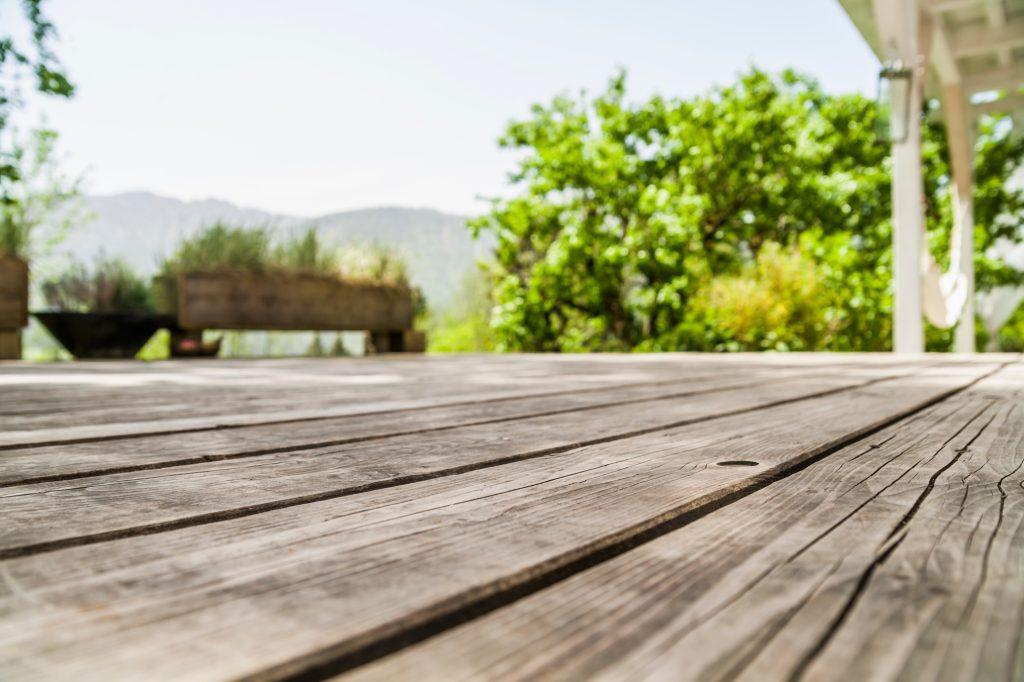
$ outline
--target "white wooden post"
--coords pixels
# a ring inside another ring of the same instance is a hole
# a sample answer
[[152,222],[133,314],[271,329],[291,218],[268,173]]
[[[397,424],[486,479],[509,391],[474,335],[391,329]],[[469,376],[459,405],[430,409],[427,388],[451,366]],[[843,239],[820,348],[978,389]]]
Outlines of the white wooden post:
[[958,263],[967,285],[967,295],[962,313],[954,334],[955,350],[962,353],[975,353],[974,306],[974,256],[973,147],[970,114],[966,95],[960,82],[944,85],[942,92],[942,106],[947,127],[953,182],[953,213],[955,242],[951,246],[951,263]]
[[923,181],[920,138],[921,134],[920,118],[925,74],[924,61],[918,44],[920,19],[916,0],[874,0],[874,11],[887,55],[892,59],[899,60],[914,72],[910,95],[906,139],[892,145],[893,161],[892,196],[893,204],[894,328],[894,352],[899,353],[919,353],[924,351],[921,276],[921,255],[924,218],[923,201]]

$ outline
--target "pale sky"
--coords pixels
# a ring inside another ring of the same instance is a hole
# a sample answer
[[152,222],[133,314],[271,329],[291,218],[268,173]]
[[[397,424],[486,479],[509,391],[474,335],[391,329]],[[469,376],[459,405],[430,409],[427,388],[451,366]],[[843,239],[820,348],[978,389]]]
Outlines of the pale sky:
[[[75,100],[45,106],[46,119],[60,132],[70,168],[87,169],[88,191],[103,194],[142,189],[185,199],[219,198],[270,211],[310,217],[332,211],[385,205],[418,206],[469,214],[486,209],[478,197],[502,193],[513,156],[497,149],[496,140],[508,120],[527,115],[530,104],[566,91],[599,90],[618,65],[628,69],[631,95],[688,96],[730,79],[751,63],[774,71],[791,66],[817,77],[829,91],[873,91],[878,66],[836,0],[314,0],[49,0],[46,5],[62,36],[57,50],[79,90]],[[14,0],[0,0],[0,22],[12,16]]]

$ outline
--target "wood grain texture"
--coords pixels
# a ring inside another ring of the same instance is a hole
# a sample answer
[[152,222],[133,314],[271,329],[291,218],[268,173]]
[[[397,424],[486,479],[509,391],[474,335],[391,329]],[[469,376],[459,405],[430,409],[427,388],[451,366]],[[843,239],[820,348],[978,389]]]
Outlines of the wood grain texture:
[[[993,367],[975,364],[931,370],[911,377],[740,415],[572,449],[559,454],[166,532],[65,549],[3,561],[0,614],[0,671],[8,678],[132,678],[221,679],[249,675],[272,677],[333,665],[427,626],[443,627],[491,600],[513,599],[545,583],[627,550],[632,544],[714,513],[725,502],[731,505],[811,461],[946,398]],[[734,460],[751,460],[756,466],[718,466]]]
[[22,356],[21,330],[7,331],[0,328],[0,361],[7,360],[20,360]]
[[213,329],[336,330],[393,331],[412,329],[415,306],[411,289],[405,286],[363,281],[349,281],[327,276],[294,274],[190,273],[177,277],[177,315],[183,328],[192,330]]
[[[902,380],[876,375],[867,379],[823,374],[812,380],[780,381],[647,401],[593,406],[586,410],[558,410],[512,419],[485,420],[481,424],[415,432],[380,439],[291,450],[262,455],[178,466],[165,470],[122,473],[0,488],[0,516],[6,520],[0,531],[0,558],[216,521],[477,469],[546,456],[553,456],[581,446],[615,441],[687,424],[848,391],[867,386],[884,392],[883,385]],[[949,369],[910,375],[914,377],[949,376]],[[302,431],[299,424],[283,432]]]
[[[151,364],[107,362],[52,365],[0,365],[0,447],[89,440],[337,417],[532,395],[552,395],[560,392],[681,381],[712,374],[763,375],[788,370],[814,370],[818,363],[733,361],[698,362],[691,356],[652,359],[634,356],[554,360],[547,356],[418,358],[409,356],[384,360],[373,358],[334,359],[318,362],[287,360],[239,361],[171,361]],[[902,366],[858,358],[828,367],[834,371]]]
[[17,331],[28,324],[28,264],[23,260],[0,255],[0,331],[7,332]]
[[1024,372],[1018,367],[999,384],[988,383],[989,392],[1007,396],[984,434],[948,461],[948,465],[921,490],[907,516],[894,528],[864,587],[849,600],[849,611],[815,657],[807,661],[807,678],[823,679],[838,666],[859,677],[873,659],[895,678],[951,680],[1024,679],[1024,438]]
[[1024,449],[1024,370],[1018,364],[953,397],[682,528],[504,608],[344,676],[344,680],[498,679],[833,680],[842,679],[1020,679],[1024,567],[1021,545],[1024,495],[1020,486]]
[[[574,412],[581,414],[604,406],[633,405],[635,410],[642,410],[651,402],[685,398],[698,403],[706,393],[782,384],[812,374],[808,371],[784,370],[765,376],[754,373],[721,372],[698,374],[679,379],[606,387],[590,387],[508,397],[457,402],[411,408],[400,402],[383,411],[317,419],[297,420],[286,423],[239,424],[233,428],[213,428],[155,435],[116,436],[48,445],[8,446],[0,450],[0,487],[175,466],[271,454],[443,430],[463,426]],[[846,378],[852,384],[879,380],[915,370],[870,369],[816,372],[822,390]]]

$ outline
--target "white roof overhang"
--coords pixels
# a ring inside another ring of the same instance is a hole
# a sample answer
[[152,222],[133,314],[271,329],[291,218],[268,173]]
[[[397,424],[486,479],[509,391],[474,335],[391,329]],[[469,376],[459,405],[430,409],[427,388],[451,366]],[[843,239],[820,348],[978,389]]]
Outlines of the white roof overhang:
[[[961,85],[965,94],[969,97],[974,115],[989,113],[1010,113],[1016,117],[1024,115],[1024,0],[919,0],[919,9],[930,34],[928,95],[937,97],[940,86],[956,83]],[[886,61],[892,57],[886,53],[877,22],[873,0],[839,0],[842,6],[879,60]]]

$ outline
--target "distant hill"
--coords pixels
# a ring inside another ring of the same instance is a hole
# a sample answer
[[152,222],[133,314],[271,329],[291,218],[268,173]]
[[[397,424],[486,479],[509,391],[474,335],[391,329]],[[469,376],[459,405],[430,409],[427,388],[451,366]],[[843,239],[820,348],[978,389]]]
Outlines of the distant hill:
[[443,306],[456,290],[464,273],[489,252],[491,241],[474,241],[465,226],[466,218],[429,209],[386,207],[334,213],[307,220],[238,206],[222,200],[184,201],[147,192],[130,192],[122,194],[86,197],[86,207],[91,220],[74,228],[56,250],[60,254],[88,262],[101,252],[124,258],[142,273],[151,274],[163,258],[172,252],[182,237],[193,234],[203,226],[216,220],[252,225],[267,224],[283,230],[309,222],[316,223],[321,234],[329,243],[374,242],[397,249],[406,257],[413,282],[423,288],[431,305]]

